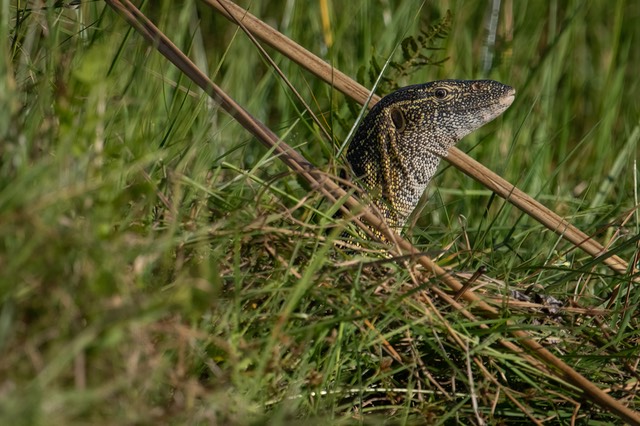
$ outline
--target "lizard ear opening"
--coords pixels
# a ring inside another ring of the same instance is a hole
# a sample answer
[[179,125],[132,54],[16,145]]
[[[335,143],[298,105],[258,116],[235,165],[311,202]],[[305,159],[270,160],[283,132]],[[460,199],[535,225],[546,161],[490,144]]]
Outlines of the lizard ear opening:
[[405,124],[405,119],[403,114],[401,110],[397,108],[391,108],[390,112],[390,116],[396,130],[400,131],[404,130]]

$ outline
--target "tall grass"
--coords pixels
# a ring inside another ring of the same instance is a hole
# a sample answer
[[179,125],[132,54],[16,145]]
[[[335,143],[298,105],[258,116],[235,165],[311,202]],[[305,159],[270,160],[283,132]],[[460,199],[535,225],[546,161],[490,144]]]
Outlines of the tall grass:
[[[364,242],[363,252],[341,251],[330,243],[339,235],[326,203],[224,114],[101,2],[84,2],[77,10],[2,0],[0,86],[0,422],[17,424],[130,423],[205,423],[374,422],[423,423],[530,422],[528,416],[560,423],[616,421],[562,383],[494,343],[504,336],[507,318],[535,334],[581,373],[636,408],[638,295],[627,276],[617,276],[479,185],[443,164],[421,212],[407,232],[415,242],[464,279],[482,266],[487,268],[476,289],[501,307],[504,319],[488,321],[489,331],[440,304],[419,272],[366,252],[376,244]],[[638,139],[640,50],[636,49],[640,4],[621,0],[614,2],[502,2],[491,70],[484,74],[486,4],[478,2],[331,2],[329,26],[321,22],[321,2],[254,2],[250,11],[346,73],[366,80],[373,63],[384,63],[400,42],[453,12],[448,36],[435,42],[434,59],[449,59],[437,66],[414,67],[401,85],[442,78],[492,78],[516,87],[517,99],[504,116],[461,141],[462,148],[638,266]],[[279,55],[273,56],[300,92],[332,129],[332,144],[324,139],[243,33],[200,3],[163,1],[145,4],[142,10],[232,96],[326,171],[343,162],[334,156],[358,115],[343,97]],[[567,304],[559,310],[503,302],[511,289],[555,298]]]

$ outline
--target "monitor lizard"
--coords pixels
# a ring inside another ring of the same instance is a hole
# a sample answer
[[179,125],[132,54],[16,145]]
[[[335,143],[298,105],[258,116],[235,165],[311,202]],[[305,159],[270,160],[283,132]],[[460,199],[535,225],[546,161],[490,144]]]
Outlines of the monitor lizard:
[[512,104],[516,91],[511,87],[492,80],[443,80],[404,87],[382,98],[369,112],[357,129],[347,151],[346,157],[359,184],[390,226],[400,231],[415,208],[426,187],[436,171],[441,159],[458,140],[500,115]]

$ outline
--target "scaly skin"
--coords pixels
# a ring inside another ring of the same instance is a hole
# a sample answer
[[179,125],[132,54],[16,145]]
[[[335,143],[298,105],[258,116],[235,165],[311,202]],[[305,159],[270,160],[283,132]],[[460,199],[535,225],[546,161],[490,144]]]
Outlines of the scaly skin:
[[381,99],[370,111],[357,130],[347,152],[347,159],[360,184],[386,219],[389,225],[400,230],[415,207],[438,167],[440,160],[458,140],[497,117],[509,107],[514,100],[515,90],[501,83],[489,80],[462,81],[458,80],[444,80],[401,88]]

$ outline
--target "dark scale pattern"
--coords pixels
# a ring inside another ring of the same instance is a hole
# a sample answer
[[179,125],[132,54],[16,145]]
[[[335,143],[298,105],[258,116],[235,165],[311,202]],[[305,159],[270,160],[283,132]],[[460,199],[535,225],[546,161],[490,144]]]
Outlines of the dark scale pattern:
[[362,122],[356,132],[347,152],[347,159],[353,171],[375,205],[386,218],[390,226],[401,229],[416,206],[427,185],[435,173],[441,158],[447,155],[449,149],[461,138],[497,117],[512,104],[515,94],[515,89],[498,82],[487,80],[468,81],[454,80],[443,80],[402,88],[381,99],[371,110]]

